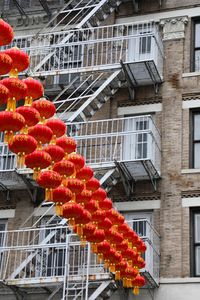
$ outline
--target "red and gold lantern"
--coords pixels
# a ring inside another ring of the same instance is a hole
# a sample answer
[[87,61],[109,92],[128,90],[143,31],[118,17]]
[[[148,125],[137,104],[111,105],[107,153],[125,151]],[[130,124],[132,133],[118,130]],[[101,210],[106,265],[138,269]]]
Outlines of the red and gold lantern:
[[31,106],[33,101],[34,100],[39,98],[43,95],[44,91],[42,84],[41,85],[40,81],[34,79],[30,77],[22,80],[26,85],[27,87],[27,96],[25,97],[25,101],[24,105],[27,106]]
[[55,145],[49,145],[43,148],[43,150],[49,154],[51,156],[52,160],[52,165],[57,162],[61,161],[65,155],[65,154],[64,150],[60,147]]
[[67,186],[72,192],[72,193],[76,194],[76,195],[81,193],[84,188],[84,185],[82,181],[78,179],[74,178],[68,178],[67,181]]
[[12,64],[11,77],[17,77],[19,72],[21,72],[27,69],[29,66],[30,61],[29,58],[28,54],[27,54],[23,51],[16,47],[15,47],[5,50],[5,53],[10,56],[13,62]]
[[122,259],[120,262],[115,265],[115,280],[120,280],[121,278],[121,274],[124,274],[126,269],[127,269],[128,265],[128,263],[124,260]]
[[139,293],[139,288],[143,287],[145,284],[146,283],[144,277],[142,277],[142,276],[138,274],[132,281],[132,286],[134,286],[133,293],[134,295],[138,295]]
[[56,212],[58,215],[62,215],[63,213],[62,205],[70,201],[72,201],[71,200],[73,196],[72,192],[67,188],[63,186],[60,186],[53,190],[53,194],[52,201],[56,203]]
[[97,245],[97,249],[98,257],[101,261],[103,259],[103,255],[109,252],[111,247],[110,248],[110,244],[106,241],[104,241],[102,242],[98,244]]
[[129,288],[133,287],[133,283],[132,282],[136,277],[138,274],[138,270],[136,270],[136,269],[132,267],[128,267],[127,269],[126,267],[126,270],[121,272],[121,276],[123,279],[123,287]]
[[91,214],[85,209],[83,209],[81,216],[75,219],[75,223],[77,227],[77,233],[81,238],[83,234],[83,225],[88,224],[91,220]]
[[10,56],[5,53],[1,52],[0,55],[0,75],[4,75],[9,73],[12,67],[12,60]]
[[113,225],[118,225],[116,226],[123,224],[125,219],[124,216],[122,216],[119,212],[114,209],[109,209],[111,210],[106,211],[106,215],[113,223]]
[[10,44],[14,37],[14,33],[12,27],[6,22],[4,20],[0,19],[0,46],[2,46]]
[[83,158],[84,157],[78,154],[77,154],[72,153],[68,155],[68,160],[70,161],[74,164],[76,172],[77,172],[84,167],[85,161],[85,159]]
[[102,219],[99,223],[98,221],[97,227],[98,225],[98,229],[100,229],[107,230],[111,228],[113,224],[112,223],[108,218],[106,218]]
[[51,163],[51,157],[49,154],[42,150],[35,150],[34,152],[25,156],[25,163],[26,167],[33,169],[34,173],[33,174],[33,179],[37,179],[39,174],[41,170],[47,168]]
[[106,235],[106,240],[110,242],[110,245],[111,243],[114,248],[115,248],[117,244],[121,244],[123,240],[123,235],[119,233],[112,229],[107,230],[105,231]]
[[86,204],[90,202],[92,196],[92,192],[85,189],[83,189],[81,193],[76,195],[76,202],[79,203],[84,206]]
[[104,200],[106,198],[107,194],[105,190],[101,188],[98,188],[94,193],[93,191],[92,198],[93,199],[99,202]]
[[16,109],[16,112],[20,113],[24,118],[25,120],[25,127],[23,129],[23,133],[28,133],[28,127],[34,126],[39,122],[40,118],[39,112],[35,109],[33,107],[25,106],[21,106]]
[[38,124],[34,126],[29,128],[28,130],[28,134],[32,136],[37,140],[38,144],[38,149],[41,149],[43,144],[45,144],[49,143],[53,135],[53,133],[51,129],[47,126],[42,124]]
[[20,130],[24,126],[25,122],[25,121],[24,117],[20,114],[16,112],[5,111],[1,111],[3,112],[0,112],[0,131],[4,132],[5,133],[4,140],[5,142],[9,142],[12,138],[14,133]]
[[92,250],[95,253],[97,253],[97,244],[103,242],[104,238],[105,240],[105,235],[104,230],[98,229],[96,229],[93,234],[93,235],[87,237],[87,241],[90,242],[91,242]]
[[62,181],[62,177],[57,172],[50,170],[45,170],[40,173],[37,179],[37,183],[42,187],[45,188],[45,200],[47,200],[48,201],[53,199],[53,194],[52,196],[53,190],[53,189],[57,188],[61,183]]
[[8,88],[9,92],[9,97],[7,103],[7,110],[10,111],[15,111],[16,107],[16,101],[21,100],[19,99],[24,99],[27,94],[27,85],[17,78],[6,78],[2,80],[1,83],[2,84]]
[[97,211],[98,207],[98,203],[94,200],[90,200],[89,202],[85,204],[85,208],[92,214],[96,211]]
[[48,119],[45,125],[49,127],[51,129],[53,133],[53,137],[51,143],[54,144],[56,143],[56,138],[58,138],[62,136],[66,133],[66,126],[64,122],[58,119]]
[[83,207],[79,204],[71,202],[64,204],[62,208],[63,210],[63,217],[68,219],[70,225],[73,226],[75,225],[75,220],[81,217],[83,211]]
[[100,183],[99,180],[93,177],[91,179],[86,182],[86,189],[91,191],[94,192],[100,187]]
[[32,107],[33,107],[40,113],[41,119],[40,121],[43,122],[47,119],[53,117],[56,111],[55,105],[50,101],[44,98],[40,98],[40,99],[35,101],[32,103]]
[[77,170],[76,177],[77,178],[85,182],[86,182],[92,178],[94,174],[93,170],[89,167],[88,166],[84,166],[83,168],[78,171]]
[[0,84],[0,105],[6,104],[7,101],[9,96],[9,91],[4,85]]
[[17,154],[17,167],[19,168],[23,168],[25,164],[25,155],[32,153],[37,147],[37,142],[32,136],[25,134],[16,134],[11,140],[8,145],[9,146],[9,150]]
[[105,211],[99,210],[95,211],[92,215],[92,222],[97,223],[101,222],[105,217]]
[[99,202],[99,208],[102,210],[110,210],[112,207],[112,200],[108,198],[103,199],[105,200]]
[[67,185],[67,181],[68,177],[72,175],[73,174],[75,170],[74,165],[73,163],[69,161],[64,159],[65,160],[62,160],[58,162],[53,165],[52,169],[57,172],[62,176],[62,183],[63,185]]
[[69,153],[75,152],[76,148],[76,142],[74,138],[65,136],[63,136],[61,137],[56,139],[56,145],[60,146],[61,147],[62,147],[66,154],[71,154]]

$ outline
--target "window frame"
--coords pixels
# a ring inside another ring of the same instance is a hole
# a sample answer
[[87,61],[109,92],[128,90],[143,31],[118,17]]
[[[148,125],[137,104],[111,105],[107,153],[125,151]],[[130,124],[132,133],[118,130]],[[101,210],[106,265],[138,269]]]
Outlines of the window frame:
[[190,211],[190,276],[193,277],[200,277],[200,271],[199,274],[196,274],[196,267],[195,269],[196,263],[196,257],[195,253],[196,247],[199,247],[200,245],[200,240],[199,242],[195,242],[195,235],[196,231],[195,222],[195,216],[198,215],[200,216],[200,207],[196,207],[198,208],[192,208]]
[[192,33],[191,38],[192,36],[192,44],[191,42],[192,48],[192,60],[191,65],[193,73],[194,72],[196,72],[200,71],[200,62],[199,63],[199,69],[197,70],[196,71],[195,62],[195,53],[196,51],[200,51],[200,45],[199,47],[195,47],[195,43],[196,39],[195,41],[196,31],[196,25],[199,24],[200,26],[200,18],[194,18],[193,20]]
[[195,167],[195,144],[200,144],[200,139],[196,140],[195,139],[195,127],[194,125],[195,115],[199,115],[200,117],[200,110],[199,108],[197,109],[191,110],[190,115],[190,126],[189,130],[190,134],[190,149],[189,154],[190,152],[189,158],[189,162],[190,168],[195,169],[199,169],[200,167]]

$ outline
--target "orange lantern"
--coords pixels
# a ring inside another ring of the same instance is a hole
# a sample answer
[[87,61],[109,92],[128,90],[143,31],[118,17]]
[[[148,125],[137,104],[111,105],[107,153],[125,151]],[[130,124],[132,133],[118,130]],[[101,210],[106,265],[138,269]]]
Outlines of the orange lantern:
[[28,127],[34,126],[35,125],[39,122],[40,118],[39,112],[35,109],[33,107],[25,106],[21,106],[16,109],[16,112],[20,113],[24,118],[25,120],[25,126],[23,130],[24,133],[27,133],[28,131]]
[[50,101],[44,98],[40,98],[40,99],[35,101],[32,103],[32,107],[34,107],[40,114],[41,118],[41,122],[44,122],[45,120],[50,118],[53,117],[56,111],[55,105]]
[[26,155],[25,158],[25,163],[26,167],[33,169],[34,173],[33,174],[33,179],[37,179],[39,174],[41,170],[47,168],[51,163],[51,157],[49,154],[42,150],[36,150],[30,154]]
[[89,202],[85,204],[85,208],[92,214],[96,211],[97,211],[98,207],[98,203],[94,200],[90,200]]
[[9,91],[4,85],[0,84],[0,105],[2,104],[6,104],[7,101],[9,96]]
[[62,205],[68,202],[72,199],[73,195],[71,191],[67,188],[63,186],[60,186],[53,190],[53,194],[52,201],[56,203],[56,212],[58,215],[62,215],[63,214]]
[[38,124],[34,126],[29,128],[28,130],[28,134],[32,136],[37,140],[38,144],[38,149],[41,149],[43,144],[49,143],[53,135],[53,133],[51,129],[47,126],[42,124]]
[[16,101],[21,100],[19,99],[24,99],[27,93],[27,85],[17,78],[6,78],[2,80],[1,79],[1,84],[2,84],[8,88],[9,92],[9,97],[7,103],[7,110],[10,111],[15,111],[16,107]]
[[13,136],[13,133],[18,131],[24,126],[25,122],[25,121],[24,117],[20,114],[16,112],[5,111],[1,111],[3,112],[0,112],[0,131],[4,132],[5,133],[4,140],[5,142],[9,142]]
[[19,168],[23,168],[25,163],[25,155],[32,153],[37,147],[37,142],[32,136],[25,134],[16,134],[11,140],[8,145],[9,146],[9,150],[17,154],[17,167]]
[[75,152],[76,148],[76,142],[74,138],[65,136],[63,136],[61,137],[56,139],[56,145],[60,146],[65,152],[65,153],[69,154],[73,152]]
[[65,154],[64,150],[60,147],[55,145],[49,145],[45,147],[42,149],[46,152],[51,156],[52,160],[52,165],[57,162],[62,160]]
[[84,166],[83,168],[78,171],[77,170],[76,177],[77,178],[85,182],[86,182],[92,178],[94,174],[93,170],[89,167],[88,166]]
[[85,159],[83,158],[84,157],[78,154],[77,154],[72,153],[68,155],[68,160],[72,162],[74,164],[76,172],[83,168],[85,163]]
[[26,85],[27,87],[27,96],[25,97],[25,101],[24,105],[27,106],[33,105],[32,104],[33,100],[40,98],[43,95],[44,91],[42,84],[41,85],[40,81],[34,79],[30,77],[22,80]]
[[92,199],[98,201],[98,202],[102,201],[106,198],[107,194],[105,190],[101,188],[98,188],[94,193],[93,191],[92,198]]
[[112,200],[108,198],[103,199],[105,200],[99,202],[99,208],[103,210],[110,210],[112,207]]
[[47,171],[42,171],[39,175],[37,179],[37,183],[42,187],[45,188],[45,200],[51,200],[53,199],[52,192],[53,194],[53,189],[57,188],[61,183],[62,182],[62,178],[57,172],[50,170],[45,170]]
[[71,226],[75,225],[75,220],[81,217],[83,210],[82,206],[79,204],[71,202],[67,203],[65,203],[62,208],[63,209],[62,214],[63,212],[62,217],[63,217],[68,219],[69,223]]
[[81,193],[76,195],[76,202],[79,203],[83,206],[88,203],[89,203],[89,200],[90,202],[92,196],[92,192],[85,189],[83,189]]
[[10,72],[10,71],[12,67],[12,60],[9,55],[6,54],[2,52],[0,54],[0,75],[4,75]]
[[139,288],[143,287],[145,284],[146,283],[144,277],[143,277],[139,275],[137,275],[132,281],[132,286],[134,286],[133,293],[133,294],[138,295],[139,293]]
[[12,65],[11,76],[13,77],[17,77],[19,72],[21,72],[27,69],[29,66],[30,61],[29,58],[28,54],[27,54],[23,51],[16,47],[15,47],[5,50],[5,53],[9,55],[11,58],[13,62]]
[[53,137],[51,143],[54,144],[56,143],[56,138],[58,138],[62,136],[66,133],[66,126],[64,122],[58,119],[48,119],[46,123],[46,127],[47,126],[51,129],[53,133]]
[[94,192],[100,187],[100,183],[99,180],[93,177],[91,179],[86,182],[86,189],[91,191]]
[[10,44],[14,37],[14,35],[12,27],[6,22],[1,19],[0,20],[0,46],[6,45]]
[[67,181],[67,186],[75,195],[76,193],[76,195],[81,193],[84,188],[84,186],[83,182],[78,179],[74,178],[68,178]]

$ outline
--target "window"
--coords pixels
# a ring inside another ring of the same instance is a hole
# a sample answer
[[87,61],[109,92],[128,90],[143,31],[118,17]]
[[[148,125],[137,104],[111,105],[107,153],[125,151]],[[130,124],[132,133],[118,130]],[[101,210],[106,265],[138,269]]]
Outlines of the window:
[[196,209],[193,209],[191,215],[191,276],[200,276],[200,208]]
[[193,111],[192,114],[192,120],[191,137],[192,143],[191,147],[192,157],[192,164],[191,164],[193,168],[200,168],[200,155],[199,157],[200,149],[200,129],[199,131],[200,125],[200,111]]
[[200,20],[196,20],[198,21],[195,21],[194,26],[194,65],[193,67],[194,71],[200,71]]

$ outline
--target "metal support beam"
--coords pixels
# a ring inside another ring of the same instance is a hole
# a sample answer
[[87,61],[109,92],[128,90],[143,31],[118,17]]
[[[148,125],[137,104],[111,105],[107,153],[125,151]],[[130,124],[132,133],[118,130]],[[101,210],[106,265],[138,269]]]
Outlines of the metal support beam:
[[13,0],[14,3],[19,11],[21,15],[23,15],[27,17],[27,15],[17,0]]
[[48,18],[50,19],[52,15],[52,14],[49,8],[48,4],[46,0],[39,0],[40,3],[47,14]]
[[33,203],[37,202],[36,201],[37,188],[32,186],[30,182],[26,177],[25,175],[19,173],[15,170],[17,175],[20,176],[26,185],[28,193]]
[[95,291],[88,299],[89,300],[93,300],[97,299],[98,296],[107,288],[111,281],[105,281],[101,283],[101,284]]
[[134,86],[127,71],[127,69],[128,67],[129,69],[129,73],[131,73],[133,81],[134,81],[135,86],[137,86],[137,82],[131,71],[131,70],[128,64],[127,63],[127,67],[124,64],[121,59],[120,62],[120,63],[125,75],[126,81],[127,79],[128,88],[130,99],[130,100],[134,100],[134,94],[135,96],[134,90]]
[[139,9],[139,5],[138,0],[133,0],[133,7],[135,12],[138,13]]
[[154,177],[152,175],[145,160],[142,160],[142,163],[148,175],[153,187],[154,191],[156,191],[157,190],[156,181]]
[[116,161],[115,162],[115,163],[119,171],[119,173],[121,177],[122,181],[127,197],[129,197],[132,193],[133,195],[134,189],[134,181],[135,183],[134,179],[129,172],[124,164],[120,163]]

